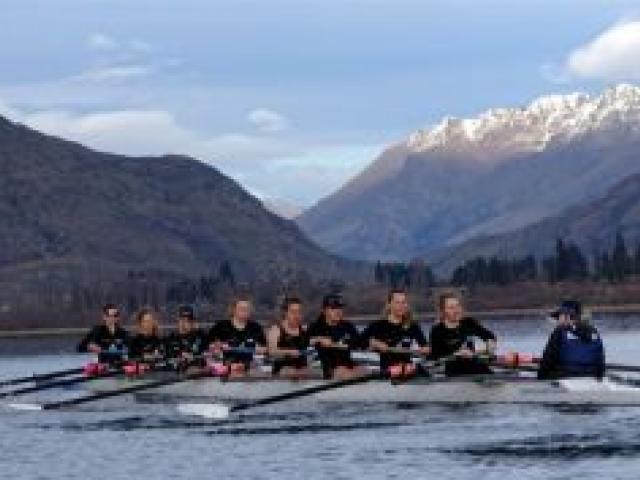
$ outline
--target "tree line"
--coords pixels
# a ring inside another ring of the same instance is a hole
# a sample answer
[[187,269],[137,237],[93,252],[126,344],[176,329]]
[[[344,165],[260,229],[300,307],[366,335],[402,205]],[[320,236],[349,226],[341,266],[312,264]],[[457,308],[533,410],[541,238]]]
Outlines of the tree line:
[[453,285],[464,286],[483,284],[505,285],[522,281],[545,281],[549,283],[555,283],[568,280],[582,281],[588,279],[612,282],[622,282],[631,276],[640,275],[640,242],[633,250],[629,249],[621,233],[618,233],[612,248],[597,252],[590,259],[576,243],[558,238],[553,253],[540,259],[532,255],[528,255],[514,259],[505,259],[494,256],[488,258],[480,256],[467,261],[455,269],[450,280]]
[[409,288],[418,287],[428,287],[434,285],[436,281],[435,276],[431,268],[422,259],[415,259],[408,263],[394,262],[384,263],[380,261],[376,262],[374,269],[374,279],[377,284],[393,287]]

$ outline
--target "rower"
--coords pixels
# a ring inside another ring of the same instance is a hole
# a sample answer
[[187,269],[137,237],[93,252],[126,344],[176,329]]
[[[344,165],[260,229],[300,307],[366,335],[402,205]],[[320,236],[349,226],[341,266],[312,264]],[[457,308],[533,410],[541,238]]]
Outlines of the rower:
[[247,373],[254,358],[254,354],[266,354],[266,339],[262,326],[251,319],[253,309],[251,300],[246,297],[238,297],[231,304],[229,309],[230,319],[220,321],[213,326],[209,334],[210,350],[215,354],[222,354],[224,363],[229,366],[230,373],[243,375]]
[[183,305],[178,308],[177,315],[177,329],[169,334],[165,339],[165,351],[168,359],[172,359],[181,366],[187,366],[194,363],[195,360],[201,356],[207,347],[206,334],[201,330],[197,326],[194,309],[189,305]]
[[579,301],[572,300],[566,300],[554,311],[549,315],[557,320],[557,325],[549,338],[544,350],[538,373],[538,379],[554,379],[570,377],[594,377],[602,380],[605,370],[605,357],[603,343],[600,335],[596,328],[586,321],[582,315],[582,307]]
[[131,340],[129,346],[129,357],[132,359],[142,363],[150,363],[158,360],[164,358],[164,344],[160,336],[159,323],[157,317],[157,313],[151,308],[145,307],[136,314],[136,319],[137,333]]
[[346,379],[362,373],[351,357],[351,350],[359,345],[359,334],[355,326],[350,322],[345,320],[343,310],[345,305],[342,296],[338,294],[329,294],[324,296],[322,303],[322,311],[317,320],[309,328],[308,332],[310,345],[316,348],[323,370],[324,378],[333,378]]
[[427,355],[431,352],[427,341],[419,325],[413,322],[406,291],[399,289],[393,289],[388,294],[383,318],[370,324],[362,334],[362,342],[372,350],[380,353],[380,368],[382,372],[386,372],[394,376],[410,375],[415,373],[415,366],[411,361],[411,352],[423,355]]
[[269,356],[273,358],[273,374],[293,378],[300,378],[309,374],[307,358],[305,354],[309,346],[309,341],[306,329],[302,322],[302,302],[298,297],[288,296],[283,300],[281,307],[281,321],[270,328],[267,335]]
[[[491,369],[476,356],[481,353],[491,355],[495,353],[497,345],[496,337],[494,333],[480,324],[475,318],[465,315],[461,300],[458,294],[451,292],[447,292],[438,297],[438,322],[431,327],[430,336],[431,354],[433,358],[438,359],[445,357],[456,356],[456,358],[445,363],[445,374],[449,376],[479,374],[488,374],[492,373]],[[476,351],[475,344],[475,338],[481,339],[485,346],[484,352]]]
[[78,351],[83,353],[88,352],[98,354],[99,362],[110,363],[121,361],[127,354],[127,347],[129,336],[127,331],[120,326],[120,310],[115,304],[107,303],[102,307],[102,324],[94,326],[77,346]]

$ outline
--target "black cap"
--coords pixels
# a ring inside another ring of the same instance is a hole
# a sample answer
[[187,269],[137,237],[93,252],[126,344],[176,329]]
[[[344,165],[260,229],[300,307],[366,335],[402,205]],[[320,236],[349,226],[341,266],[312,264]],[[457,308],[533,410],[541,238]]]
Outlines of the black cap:
[[560,306],[549,314],[551,317],[558,318],[561,314],[566,314],[573,318],[581,317],[582,311],[582,307],[580,302],[573,300],[564,300],[560,305]]
[[344,301],[341,295],[337,294],[328,294],[323,297],[322,304],[323,308],[343,308],[345,305]]
[[194,310],[192,306],[187,305],[183,305],[178,308],[178,317],[184,317],[188,318],[192,320],[195,318]]
[[116,310],[118,315],[120,314],[120,310],[118,306],[116,304],[112,303],[105,303],[102,308],[103,314],[107,315],[110,309],[111,310]]

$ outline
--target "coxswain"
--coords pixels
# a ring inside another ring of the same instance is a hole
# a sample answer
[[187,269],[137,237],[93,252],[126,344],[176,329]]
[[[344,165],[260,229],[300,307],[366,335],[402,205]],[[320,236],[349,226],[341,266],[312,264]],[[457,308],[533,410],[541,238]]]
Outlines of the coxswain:
[[193,307],[189,305],[183,305],[178,308],[177,315],[177,326],[176,330],[171,332],[165,339],[165,353],[167,358],[176,362],[176,367],[181,368],[195,364],[199,364],[203,354],[207,348],[207,334],[198,328]]
[[151,308],[145,307],[136,313],[136,321],[137,333],[131,340],[129,344],[129,358],[143,364],[153,363],[164,358],[164,343],[160,335],[160,331],[157,313]]
[[127,354],[129,337],[128,332],[120,326],[120,321],[121,315],[120,310],[115,304],[107,303],[102,307],[102,324],[92,327],[88,333],[82,340],[77,347],[78,351],[83,353],[88,352],[98,354],[98,361],[102,363],[114,363],[124,360]]
[[557,321],[557,326],[551,334],[545,347],[539,368],[538,379],[556,379],[570,377],[591,377],[602,379],[605,371],[605,356],[603,342],[598,330],[583,317],[581,303],[574,300],[566,300],[554,311],[549,315]]
[[[495,333],[483,326],[474,318],[465,314],[461,299],[458,294],[450,292],[439,295],[437,304],[438,310],[438,320],[432,327],[430,333],[431,357],[437,360],[446,357],[456,357],[445,362],[445,374],[449,376],[483,374],[492,374],[491,370],[485,361],[478,357],[479,353],[492,356],[496,353],[497,343]],[[476,349],[475,340],[479,338],[484,342],[484,351]]]
[[268,349],[268,354],[273,360],[273,374],[291,378],[301,378],[309,375],[308,362],[306,352],[309,346],[309,340],[306,329],[302,322],[302,301],[296,296],[286,296],[281,305],[281,320],[270,328],[267,333]]
[[394,376],[408,376],[414,374],[416,369],[411,357],[415,354],[427,356],[430,352],[430,348],[423,332],[418,324],[413,321],[410,309],[407,292],[401,289],[393,289],[388,293],[382,319],[374,322],[367,327],[362,335],[363,342],[369,349],[380,353],[380,370]]
[[231,374],[246,374],[249,370],[255,354],[263,355],[267,352],[265,334],[262,326],[251,319],[253,309],[251,300],[246,297],[238,297],[231,302],[229,310],[229,319],[218,322],[213,326],[209,333],[210,350],[215,354],[222,355],[224,364],[228,366]]
[[323,297],[322,304],[322,310],[317,321],[310,325],[308,332],[310,345],[316,348],[323,370],[324,378],[332,378],[345,379],[364,372],[359,369],[351,357],[351,351],[359,346],[359,332],[352,323],[344,319],[344,310],[345,304],[341,295],[337,294],[328,294]]

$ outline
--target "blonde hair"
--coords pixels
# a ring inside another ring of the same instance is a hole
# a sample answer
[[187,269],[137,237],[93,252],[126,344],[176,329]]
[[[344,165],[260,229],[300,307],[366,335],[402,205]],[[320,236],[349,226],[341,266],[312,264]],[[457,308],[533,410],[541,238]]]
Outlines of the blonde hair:
[[143,319],[146,315],[150,315],[153,320],[152,334],[156,336],[160,336],[160,328],[158,319],[157,314],[153,308],[149,307],[143,307],[137,312],[136,317],[136,322],[137,328],[139,333],[141,333],[141,327]]

